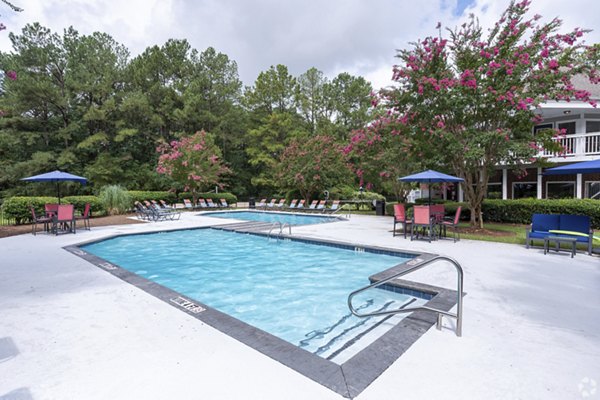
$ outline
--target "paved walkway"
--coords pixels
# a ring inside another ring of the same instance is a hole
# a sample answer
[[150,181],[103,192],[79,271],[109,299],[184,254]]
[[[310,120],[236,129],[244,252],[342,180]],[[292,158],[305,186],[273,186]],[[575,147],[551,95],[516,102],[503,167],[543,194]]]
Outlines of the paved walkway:
[[[342,399],[339,395],[165,303],[65,251],[61,247],[120,233],[182,228],[224,222],[186,212],[180,221],[94,228],[71,235],[23,235],[0,240],[0,399]],[[361,394],[358,399],[412,398],[417,399],[581,399],[580,382],[586,390],[586,377],[600,382],[600,258],[579,253],[572,260],[568,253],[543,255],[543,250],[504,244],[470,241],[413,242],[391,235],[390,217],[353,216],[350,221],[293,228],[293,235],[348,241],[352,243],[431,252],[455,257],[465,268],[464,337],[456,338],[450,329],[430,330]],[[448,264],[415,273],[410,279],[451,288],[455,285],[455,274]]]

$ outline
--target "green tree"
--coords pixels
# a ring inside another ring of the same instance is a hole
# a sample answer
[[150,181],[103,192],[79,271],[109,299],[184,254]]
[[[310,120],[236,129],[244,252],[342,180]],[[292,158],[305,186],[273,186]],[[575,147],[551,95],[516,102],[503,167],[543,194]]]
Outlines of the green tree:
[[400,64],[394,68],[394,79],[398,84],[397,88],[383,93],[383,103],[388,106],[388,110],[378,122],[389,131],[404,135],[411,143],[410,148],[423,156],[424,160],[443,163],[465,180],[464,187],[466,199],[471,209],[471,225],[481,225],[481,208],[490,174],[499,163],[519,165],[532,160],[541,146],[554,150],[551,132],[543,132],[534,137],[532,130],[533,122],[539,119],[533,111],[543,102],[549,100],[589,100],[590,92],[576,90],[570,82],[575,74],[587,73],[594,82],[598,81],[595,71],[590,70],[593,52],[579,41],[586,31],[577,28],[565,34],[558,33],[562,21],[557,19],[541,24],[539,15],[526,19],[530,1],[526,0],[518,3],[512,2],[491,31],[486,35],[474,19],[449,33],[449,39],[443,39],[441,29],[438,37],[429,37],[398,53]]

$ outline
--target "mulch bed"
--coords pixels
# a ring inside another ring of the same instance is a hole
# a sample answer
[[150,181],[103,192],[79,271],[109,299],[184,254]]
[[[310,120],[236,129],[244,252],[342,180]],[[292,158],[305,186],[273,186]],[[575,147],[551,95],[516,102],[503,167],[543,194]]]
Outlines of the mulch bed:
[[459,227],[459,232],[462,233],[478,235],[496,237],[508,237],[517,235],[514,232],[494,230],[475,228],[470,227],[466,228]]
[[[90,218],[90,224],[91,228],[101,226],[131,224],[144,223],[144,222],[128,218],[136,215],[131,214],[129,215],[120,215]],[[32,229],[30,223],[25,225],[0,226],[0,238],[23,234],[24,233],[30,233]],[[38,226],[39,230],[42,226]]]

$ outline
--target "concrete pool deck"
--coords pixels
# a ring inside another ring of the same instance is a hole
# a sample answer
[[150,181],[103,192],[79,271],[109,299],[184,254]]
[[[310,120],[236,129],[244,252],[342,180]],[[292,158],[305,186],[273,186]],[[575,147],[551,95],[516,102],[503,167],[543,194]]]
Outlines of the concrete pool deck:
[[[73,235],[23,235],[0,239],[0,399],[162,399],[166,398],[241,399],[343,399],[339,395],[287,367],[68,252],[61,247],[122,233],[131,233],[233,223],[185,212],[180,221],[93,228]],[[392,223],[390,217],[354,216],[348,221],[293,228],[293,235],[447,255],[460,261],[465,271],[465,289],[463,338],[457,338],[451,328],[454,323],[446,318],[444,331],[430,330],[356,398],[361,399],[401,398],[489,399],[555,399],[579,398],[593,390],[589,380],[600,381],[600,257],[579,253],[572,260],[567,252],[544,254],[542,248],[526,249],[522,246],[463,240],[455,244],[451,239],[430,243],[390,236]],[[405,278],[454,289],[456,278],[452,266],[440,264]]]

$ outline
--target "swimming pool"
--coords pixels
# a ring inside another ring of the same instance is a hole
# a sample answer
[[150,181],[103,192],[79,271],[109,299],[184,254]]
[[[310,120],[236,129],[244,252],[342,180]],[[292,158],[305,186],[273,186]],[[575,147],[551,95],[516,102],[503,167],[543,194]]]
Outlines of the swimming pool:
[[[152,234],[123,236],[85,246],[83,249],[121,267],[216,309],[324,358],[345,360],[341,353],[358,344],[358,340],[375,329],[384,330],[392,326],[388,323],[381,326],[382,317],[361,319],[350,314],[346,302],[349,292],[368,284],[368,276],[411,259],[407,256],[356,251],[295,241],[269,240],[263,236],[249,235],[210,229],[196,229]],[[365,294],[354,303],[362,312],[378,311],[422,304],[426,300],[378,288]]]
[[[167,303],[345,397],[355,397],[380,375],[437,322],[436,314],[422,310],[387,317],[357,320],[349,315],[345,300],[350,291],[403,271],[435,255],[332,241],[292,237],[276,239],[260,233],[242,234],[208,227],[181,231],[121,235],[94,242],[68,246],[64,248],[109,273]],[[457,291],[404,280],[383,285],[384,289],[371,290],[352,302],[362,312],[380,309],[412,308],[425,301],[424,306],[449,310],[456,305]],[[333,299],[324,299],[321,292],[336,293]],[[304,312],[322,312],[322,317],[306,316]],[[339,260],[344,260],[335,268],[329,268]],[[262,267],[268,263],[273,264],[267,270]],[[408,293],[411,297],[395,295]],[[283,339],[267,331],[282,335]]]
[[283,224],[298,225],[303,225],[325,223],[339,221],[340,219],[336,217],[299,214],[295,214],[278,212],[254,211],[226,211],[224,212],[214,212],[204,213],[201,215],[218,218],[235,219],[250,221],[267,222],[272,223],[279,222]]

